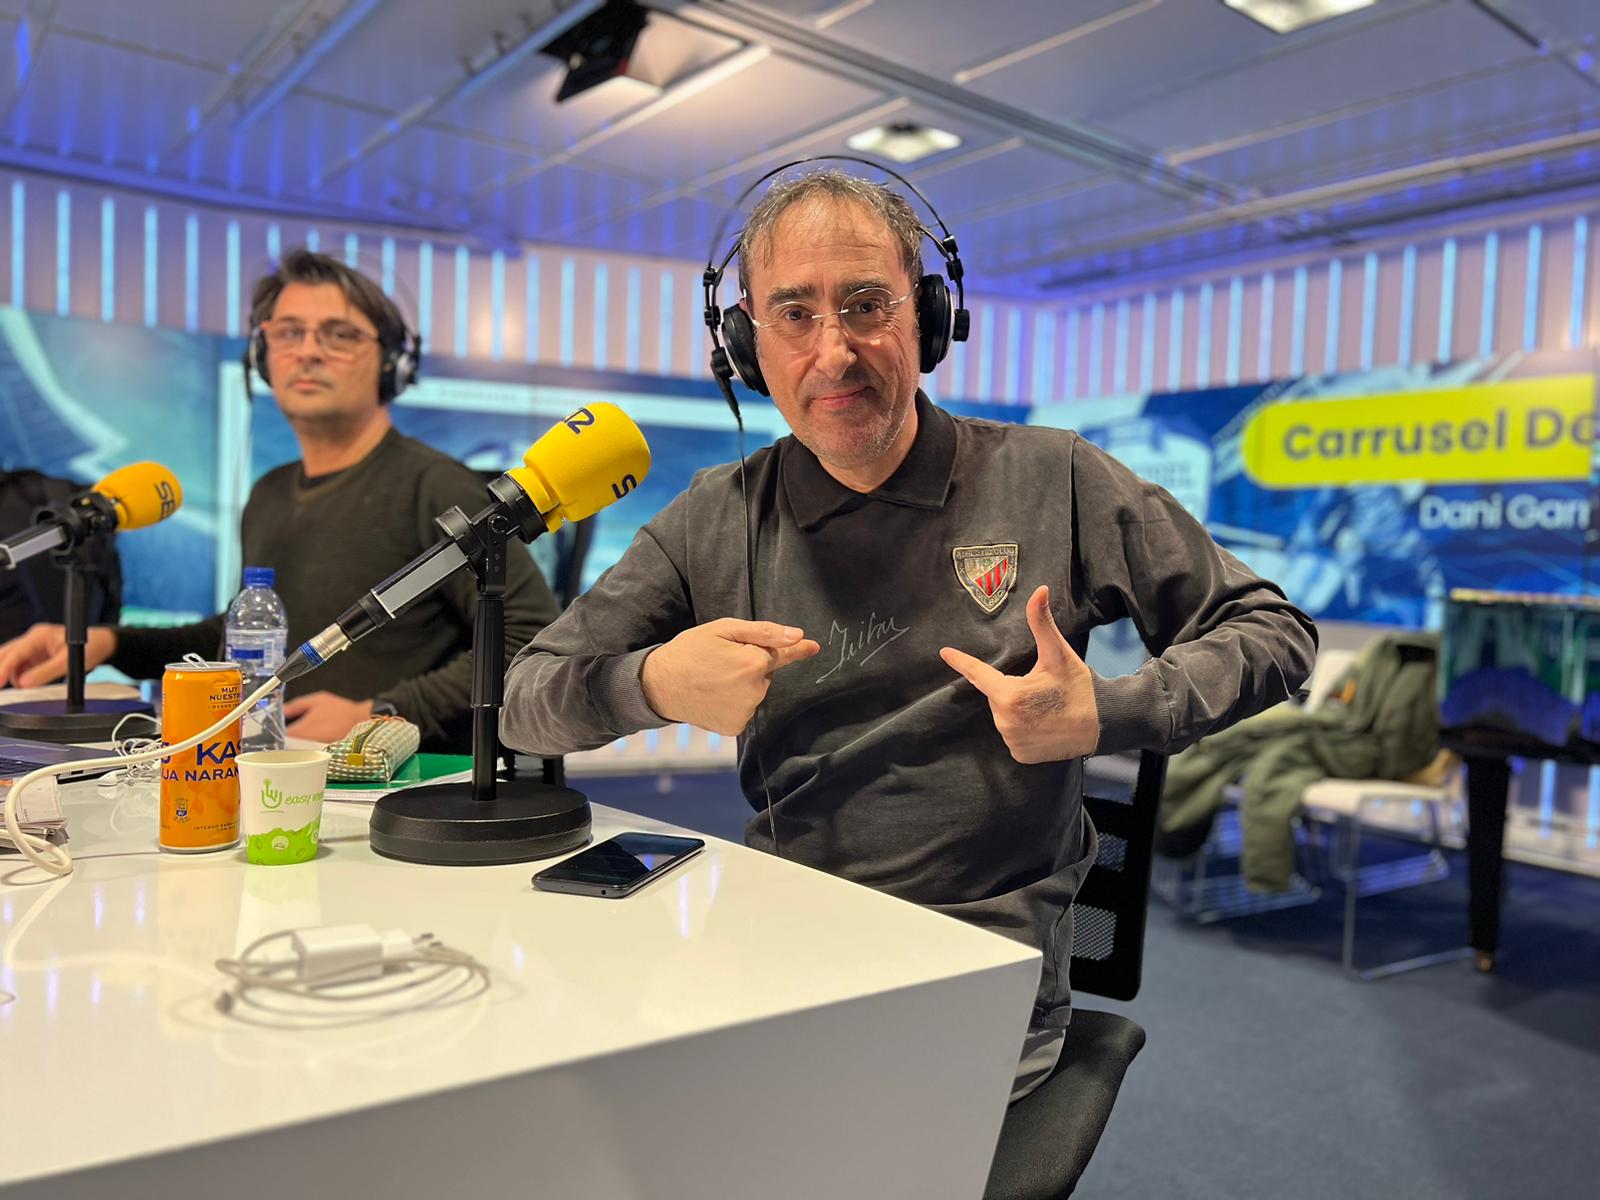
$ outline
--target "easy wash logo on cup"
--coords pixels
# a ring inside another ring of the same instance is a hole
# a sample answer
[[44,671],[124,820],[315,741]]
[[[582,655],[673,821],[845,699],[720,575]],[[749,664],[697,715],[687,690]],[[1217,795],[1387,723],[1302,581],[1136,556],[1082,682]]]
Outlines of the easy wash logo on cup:
[[1587,479],[1596,431],[1596,381],[1592,375],[1560,375],[1396,395],[1276,403],[1264,407],[1249,420],[1242,437],[1241,455],[1244,470],[1258,485],[1276,489],[1370,484],[1408,481],[1429,484],[1475,484],[1559,482]]
[[273,811],[299,806],[320,805],[324,798],[323,790],[301,795],[285,795],[281,789],[275,786],[271,778],[263,779],[261,790],[261,808]]

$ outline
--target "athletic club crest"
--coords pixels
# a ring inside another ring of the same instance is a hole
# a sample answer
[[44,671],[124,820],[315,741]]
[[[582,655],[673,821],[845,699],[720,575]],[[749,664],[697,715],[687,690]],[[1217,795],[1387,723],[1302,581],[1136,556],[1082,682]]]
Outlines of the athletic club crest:
[[981,546],[957,547],[952,550],[953,563],[957,577],[967,592],[986,613],[993,613],[1004,603],[1017,580],[1018,544],[1012,543]]

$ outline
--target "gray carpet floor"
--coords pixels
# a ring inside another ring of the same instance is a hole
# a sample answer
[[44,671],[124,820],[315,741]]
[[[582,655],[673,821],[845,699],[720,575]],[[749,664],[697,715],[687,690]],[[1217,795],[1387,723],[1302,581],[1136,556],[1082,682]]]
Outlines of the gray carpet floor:
[[[1107,1131],[1077,1194],[1083,1197],[1221,1199],[1405,1197],[1411,1200],[1600,1197],[1600,881],[1513,864],[1509,872],[1500,961],[1494,975],[1480,975],[1465,961],[1365,984],[1343,976],[1338,961],[1343,902],[1334,888],[1311,906],[1201,927],[1152,901],[1142,992],[1128,1005],[1081,997],[1082,1004],[1122,1011],[1147,1028],[1148,1045],[1129,1073]],[[1364,901],[1358,946],[1365,961],[1384,961],[1462,943],[1465,935],[1464,863],[1457,857],[1455,875],[1444,881]],[[595,800],[737,841],[749,811],[728,775],[677,777],[664,794],[654,778],[574,781]]]

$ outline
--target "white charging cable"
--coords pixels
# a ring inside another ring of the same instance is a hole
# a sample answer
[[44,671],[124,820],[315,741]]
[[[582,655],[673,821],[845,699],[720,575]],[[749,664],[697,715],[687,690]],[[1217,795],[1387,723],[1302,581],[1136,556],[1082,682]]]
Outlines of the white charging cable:
[[195,746],[218,733],[282,684],[275,675],[211,726],[187,739],[171,745],[159,745],[138,753],[54,764],[31,771],[17,780],[4,800],[5,837],[35,866],[53,875],[65,875],[73,871],[73,860],[65,848],[23,831],[20,822],[20,796],[27,787],[65,772],[102,767],[125,767],[135,763],[161,758]]
[[[373,1001],[410,993],[404,1005],[383,1004],[376,1015],[386,1016],[457,1002],[481,993],[489,984],[489,969],[470,954],[446,946],[430,933],[413,936],[401,930],[377,931],[368,924],[278,931],[256,939],[237,958],[216,960],[215,967],[234,981],[231,987],[218,995],[215,1006],[225,1014],[235,1014],[240,1005],[249,1005],[276,1016],[313,1017],[346,1013],[322,1014],[304,1005],[288,1009],[271,1005],[263,996],[343,1004]],[[269,945],[286,939],[293,957],[274,957],[261,954]]]

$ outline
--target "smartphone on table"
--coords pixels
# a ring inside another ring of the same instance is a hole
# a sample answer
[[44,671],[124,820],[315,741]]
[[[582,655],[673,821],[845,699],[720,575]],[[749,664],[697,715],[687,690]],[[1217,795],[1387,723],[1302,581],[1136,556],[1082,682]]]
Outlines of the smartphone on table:
[[532,877],[533,886],[542,890],[611,898],[626,897],[703,850],[705,842],[697,838],[634,832],[628,832],[589,847]]

